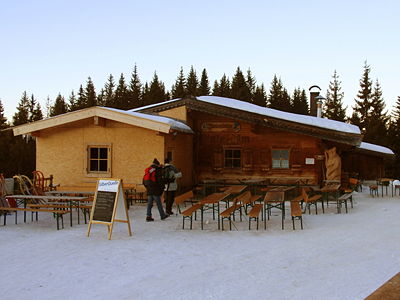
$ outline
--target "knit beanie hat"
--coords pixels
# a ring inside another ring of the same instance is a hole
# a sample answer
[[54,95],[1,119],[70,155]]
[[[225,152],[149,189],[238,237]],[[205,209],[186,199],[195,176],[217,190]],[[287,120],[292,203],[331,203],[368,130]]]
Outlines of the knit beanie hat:
[[153,164],[156,165],[160,165],[160,162],[155,158],[154,157]]

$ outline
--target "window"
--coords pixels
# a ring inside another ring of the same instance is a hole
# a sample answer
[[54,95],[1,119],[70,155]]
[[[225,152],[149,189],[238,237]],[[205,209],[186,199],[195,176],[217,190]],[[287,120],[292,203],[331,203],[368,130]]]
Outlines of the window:
[[110,157],[111,147],[106,145],[101,145],[103,146],[88,146],[88,159],[87,172],[90,173],[110,173],[111,162]]
[[284,169],[288,169],[289,167],[289,150],[277,149],[273,149],[272,152],[272,168],[278,169],[276,168]]
[[235,149],[225,149],[224,154],[224,167],[227,168],[240,168],[241,166],[241,150]]

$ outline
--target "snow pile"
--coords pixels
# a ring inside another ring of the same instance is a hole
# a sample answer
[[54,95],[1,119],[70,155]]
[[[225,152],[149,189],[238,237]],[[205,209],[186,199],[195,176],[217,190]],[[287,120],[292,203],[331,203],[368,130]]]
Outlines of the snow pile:
[[[354,195],[355,205],[348,213],[337,214],[335,205],[331,203],[324,213],[304,215],[304,230],[292,230],[290,216],[285,220],[285,230],[280,229],[280,212],[275,210],[267,224],[267,230],[262,229],[249,231],[247,220],[240,221],[236,219],[234,231],[217,231],[217,225],[210,214],[206,214],[205,230],[200,230],[199,221],[195,221],[193,230],[182,230],[182,216],[172,216],[163,222],[159,220],[157,209],[153,208],[155,222],[145,223],[145,204],[135,204],[129,211],[134,236],[129,237],[126,224],[115,223],[112,241],[107,240],[107,227],[97,224],[93,225],[90,237],[86,237],[87,225],[78,224],[74,213],[74,227],[69,227],[69,217],[65,218],[65,229],[57,231],[54,219],[49,215],[40,216],[38,221],[24,223],[20,212],[19,224],[15,226],[13,215],[7,218],[7,226],[0,225],[1,236],[2,270],[3,275],[0,284],[3,299],[215,299],[243,299],[247,298],[266,299],[363,299],[400,270],[400,241],[399,237],[400,219],[400,197],[371,197],[367,188]],[[291,215],[287,206],[287,216]]]

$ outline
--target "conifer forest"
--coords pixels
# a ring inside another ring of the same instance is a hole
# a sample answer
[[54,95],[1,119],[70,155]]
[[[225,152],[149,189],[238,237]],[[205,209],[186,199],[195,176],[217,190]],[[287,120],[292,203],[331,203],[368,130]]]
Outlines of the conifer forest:
[[[192,66],[186,75],[181,67],[173,85],[168,89],[155,71],[153,76],[149,82],[145,82],[140,78],[137,66],[135,64],[129,77],[121,73],[118,78],[110,74],[107,78],[103,87],[95,87],[90,77],[78,87],[73,87],[69,95],[59,95],[54,99],[40,99],[46,102],[44,109],[32,93],[23,91],[11,121],[6,119],[4,112],[3,102],[9,99],[2,99],[0,93],[0,173],[4,173],[5,177],[11,177],[16,174],[24,174],[30,176],[35,168],[35,139],[21,136],[13,137],[11,127],[27,123],[93,106],[104,106],[126,110],[187,96],[197,96],[212,95],[236,99],[249,102],[256,105],[293,113],[308,115],[309,111],[308,91],[301,86],[289,92],[285,87],[282,79],[275,74],[267,88],[263,83],[258,83],[250,69],[246,70],[237,67],[236,72],[230,77],[225,74],[220,78],[211,82],[205,69],[200,71],[196,70]],[[371,67],[365,62],[360,73],[359,87],[357,95],[345,95],[353,99],[351,116],[345,113],[351,109],[343,104],[344,94],[341,90],[340,74],[334,71],[325,94],[323,90],[321,92],[326,98],[323,104],[322,117],[353,124],[359,127],[364,137],[362,141],[387,147],[393,150],[397,157],[386,166],[387,176],[394,178],[400,178],[400,96],[398,96],[394,107],[386,107],[379,79],[371,78]]]

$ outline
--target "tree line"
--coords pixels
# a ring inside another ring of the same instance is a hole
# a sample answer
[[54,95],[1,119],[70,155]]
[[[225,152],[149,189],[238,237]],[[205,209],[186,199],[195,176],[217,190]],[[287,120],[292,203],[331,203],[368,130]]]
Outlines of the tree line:
[[[103,86],[97,93],[92,79],[88,77],[87,82],[80,85],[77,94],[73,89],[67,99],[59,93],[54,101],[47,97],[45,115],[39,103],[32,93],[29,97],[25,90],[22,95],[12,122],[8,122],[4,115],[3,105],[0,98],[0,129],[6,129],[13,125],[19,125],[49,117],[98,105],[126,110],[187,96],[200,96],[211,95],[237,99],[261,106],[299,114],[309,115],[309,109],[308,98],[305,90],[298,87],[290,94],[278,76],[273,76],[268,92],[263,83],[258,84],[250,69],[244,72],[238,67],[231,79],[225,74],[211,85],[205,68],[199,76],[193,66],[185,76],[182,66],[172,87],[168,90],[155,72],[150,82],[143,83],[139,76],[137,66],[135,65],[128,81],[122,72],[117,82],[111,73]],[[347,107],[343,105],[344,94],[341,90],[341,82],[335,69],[326,92],[326,99],[323,105],[322,116],[326,118],[353,124],[358,126],[364,136],[363,141],[389,147],[395,152],[397,158],[395,162],[390,165],[389,175],[399,177],[400,155],[400,95],[390,117],[386,108],[381,87],[378,79],[372,80],[371,75],[371,67],[365,62],[363,68],[359,90],[355,98],[351,116],[346,116]],[[17,173],[29,175],[34,168],[35,156],[35,144],[34,140],[21,137],[13,137],[10,130],[1,130],[0,135],[0,171],[10,176]]]

